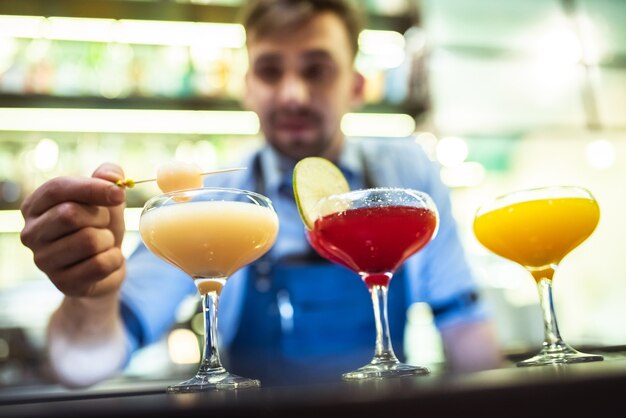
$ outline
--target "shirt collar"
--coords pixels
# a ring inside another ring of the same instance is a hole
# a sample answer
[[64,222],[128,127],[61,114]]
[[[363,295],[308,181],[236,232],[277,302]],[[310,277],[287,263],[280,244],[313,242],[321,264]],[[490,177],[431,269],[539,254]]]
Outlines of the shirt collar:
[[352,140],[346,139],[342,152],[339,159],[338,166],[341,170],[353,189],[355,183],[363,176],[363,159],[357,142]]
[[261,166],[263,178],[267,191],[277,191],[281,185],[287,184],[291,184],[290,176],[292,172],[295,163],[284,157],[278,153],[270,146],[266,146],[260,151]]
[[[283,156],[270,146],[264,146],[260,152],[262,174],[267,190],[275,191],[284,185],[292,186],[292,174],[295,163],[292,159]],[[362,177],[363,167],[363,163],[362,158],[358,144],[354,141],[350,140],[346,140],[338,162],[338,166],[350,184],[354,184]]]

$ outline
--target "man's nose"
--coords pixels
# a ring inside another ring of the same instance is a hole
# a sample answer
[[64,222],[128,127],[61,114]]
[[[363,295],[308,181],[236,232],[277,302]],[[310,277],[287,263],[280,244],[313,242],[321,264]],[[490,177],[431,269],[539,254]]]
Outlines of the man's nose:
[[300,105],[304,103],[308,100],[308,89],[305,81],[300,77],[296,75],[286,75],[279,86],[278,100],[283,104],[290,105]]

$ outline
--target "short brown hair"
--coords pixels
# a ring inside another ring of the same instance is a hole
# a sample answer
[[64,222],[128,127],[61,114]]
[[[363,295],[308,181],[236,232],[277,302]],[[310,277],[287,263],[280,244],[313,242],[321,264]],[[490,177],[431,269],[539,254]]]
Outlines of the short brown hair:
[[319,14],[325,12],[333,12],[343,23],[347,30],[354,57],[358,50],[358,39],[364,23],[364,16],[361,9],[349,0],[251,0],[245,2],[242,12],[241,21],[248,35],[252,34],[261,37],[287,33],[295,30]]

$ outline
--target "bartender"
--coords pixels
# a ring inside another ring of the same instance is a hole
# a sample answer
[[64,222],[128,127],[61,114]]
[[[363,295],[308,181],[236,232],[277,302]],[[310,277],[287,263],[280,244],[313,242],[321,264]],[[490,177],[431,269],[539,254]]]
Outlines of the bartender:
[[[412,140],[359,140],[345,138],[339,126],[343,116],[363,102],[364,78],[354,67],[362,18],[348,0],[260,0],[247,2],[243,15],[249,64],[243,104],[258,115],[266,144],[242,160],[249,170],[208,178],[205,185],[255,190],[271,198],[280,220],[280,231],[275,245],[263,259],[235,273],[223,290],[220,302],[220,335],[226,367],[234,373],[261,379],[265,384],[336,379],[343,373],[370,361],[375,334],[367,288],[349,270],[323,261],[309,248],[294,200],[291,178],[294,164],[303,157],[322,156],[336,163],[353,189],[380,186],[406,187],[425,191],[433,197],[441,216],[437,237],[408,261],[391,282],[389,322],[398,356],[401,360],[407,307],[413,302],[424,301],[431,305],[441,334],[449,369],[465,371],[498,367],[501,359],[493,327],[466,259],[451,211],[449,192],[439,179],[438,169]],[[48,323],[48,348],[51,365],[60,381],[71,386],[87,386],[112,376],[124,367],[135,350],[160,340],[174,324],[179,303],[197,289],[183,272],[161,260],[140,245],[126,261],[122,254],[124,190],[111,183],[125,177],[121,167],[106,163],[98,167],[91,178],[59,177],[44,183],[25,200],[22,209],[26,224],[21,234],[22,242],[33,251],[35,263],[66,296]]]

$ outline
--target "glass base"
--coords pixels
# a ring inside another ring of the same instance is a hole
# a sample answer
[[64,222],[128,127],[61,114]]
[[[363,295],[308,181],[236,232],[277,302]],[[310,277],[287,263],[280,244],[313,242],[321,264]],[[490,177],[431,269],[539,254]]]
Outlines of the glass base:
[[343,374],[342,378],[347,381],[354,380],[377,379],[411,376],[425,375],[430,374],[430,370],[424,367],[408,365],[395,360],[396,361],[391,361],[377,362],[373,361],[373,362],[354,371]]
[[539,353],[531,358],[517,363],[518,367],[538,366],[542,365],[563,364],[602,361],[604,356],[599,355],[583,353],[576,350],[566,344],[561,342],[556,344],[549,345],[545,345]]
[[229,390],[260,387],[260,381],[255,379],[246,378],[231,374],[222,368],[206,372],[198,372],[195,377],[167,388],[167,393],[188,393],[221,390]]

